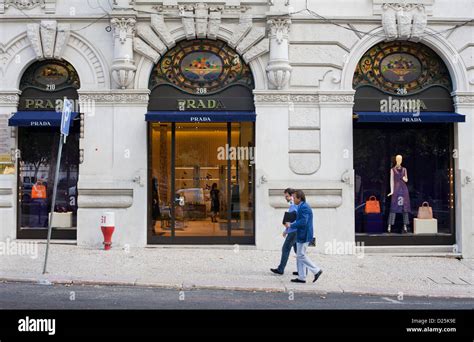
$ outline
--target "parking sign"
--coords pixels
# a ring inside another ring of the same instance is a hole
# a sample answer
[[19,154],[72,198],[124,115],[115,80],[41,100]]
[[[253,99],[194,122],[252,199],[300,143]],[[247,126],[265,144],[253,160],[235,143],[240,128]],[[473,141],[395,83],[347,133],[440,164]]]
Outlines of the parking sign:
[[61,133],[65,136],[69,135],[69,130],[71,122],[72,115],[73,103],[72,101],[66,98],[64,98],[63,103],[63,108],[61,122]]

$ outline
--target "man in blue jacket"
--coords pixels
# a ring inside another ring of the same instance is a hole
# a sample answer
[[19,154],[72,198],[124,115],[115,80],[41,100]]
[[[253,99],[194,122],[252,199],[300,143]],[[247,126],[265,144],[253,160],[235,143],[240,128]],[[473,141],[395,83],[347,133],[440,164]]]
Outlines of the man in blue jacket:
[[292,223],[287,223],[284,225],[288,228],[296,228],[297,234],[297,258],[298,278],[292,279],[291,282],[302,283],[306,283],[306,275],[308,270],[314,274],[313,282],[316,282],[319,277],[322,273],[322,270],[312,262],[306,254],[309,243],[313,240],[313,215],[311,207],[306,202],[305,193],[301,190],[296,190],[294,197],[295,204],[298,206],[297,213],[297,219]]
[[[292,248],[294,249],[295,253],[297,252],[296,245],[296,229],[292,229],[286,228],[282,236],[286,238],[282,247],[282,253],[280,263],[278,267],[269,269],[276,274],[283,275]],[[284,194],[285,198],[289,205],[288,212],[296,212],[297,208],[296,203],[295,205],[293,197],[295,190],[291,188],[284,189]]]

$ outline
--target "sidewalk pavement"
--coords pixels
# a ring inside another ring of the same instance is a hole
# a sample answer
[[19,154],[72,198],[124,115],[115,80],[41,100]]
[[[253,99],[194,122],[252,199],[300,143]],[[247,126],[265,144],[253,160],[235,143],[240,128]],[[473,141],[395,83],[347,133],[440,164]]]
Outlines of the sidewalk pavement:
[[188,248],[183,246],[135,248],[129,250],[116,247],[109,251],[64,244],[51,244],[49,253],[48,272],[45,276],[42,272],[46,244],[40,242],[36,260],[30,255],[14,255],[7,253],[0,256],[0,281],[27,281],[44,283],[129,285],[166,287],[186,290],[196,288],[291,292],[308,291],[317,294],[348,292],[352,293],[391,296],[422,296],[474,298],[474,259],[459,260],[452,258],[390,255],[383,254],[333,255],[318,254],[311,247],[308,252],[312,260],[323,269],[323,274],[314,285],[310,274],[307,284],[294,284],[289,281],[294,277],[291,273],[296,270],[296,258],[292,253],[284,276],[273,275],[269,269],[277,266],[280,258],[280,251],[264,251],[251,248],[196,247]]

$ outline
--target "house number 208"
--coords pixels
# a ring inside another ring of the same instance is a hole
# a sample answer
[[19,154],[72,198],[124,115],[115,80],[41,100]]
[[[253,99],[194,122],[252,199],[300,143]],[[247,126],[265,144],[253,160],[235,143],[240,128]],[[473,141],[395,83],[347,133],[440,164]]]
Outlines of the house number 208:
[[206,94],[207,92],[207,88],[197,88],[196,91],[197,94]]

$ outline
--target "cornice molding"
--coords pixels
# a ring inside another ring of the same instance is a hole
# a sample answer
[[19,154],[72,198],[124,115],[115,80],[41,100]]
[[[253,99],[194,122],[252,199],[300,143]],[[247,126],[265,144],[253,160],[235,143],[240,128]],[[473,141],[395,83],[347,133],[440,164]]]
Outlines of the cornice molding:
[[0,2],[0,14],[3,13],[11,7],[15,8],[21,11],[27,11],[32,10],[38,7],[46,14],[54,14],[56,10],[56,0],[4,0]]
[[283,103],[287,104],[292,103],[318,103],[318,95],[314,93],[294,93],[275,91],[260,91],[254,90],[254,96],[255,102],[260,103]]
[[79,96],[79,102],[84,102],[96,104],[148,104],[149,98],[149,90],[143,91],[110,91],[106,92],[102,91],[84,91],[78,90]]
[[0,90],[0,105],[7,105],[16,106],[18,105],[20,92],[1,92]]
[[352,104],[354,101],[354,92],[331,92],[303,93],[268,91],[254,91],[255,102],[260,103],[307,103],[330,104],[336,103],[347,104]]
[[472,93],[454,93],[454,103],[456,104],[460,104],[464,105],[468,104],[470,105],[474,104],[474,94]]

